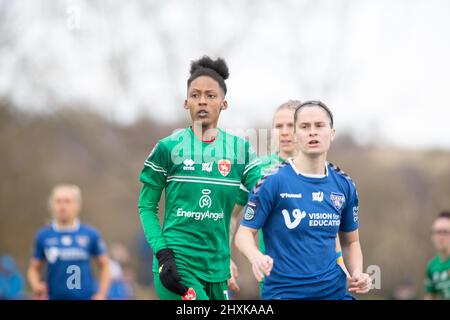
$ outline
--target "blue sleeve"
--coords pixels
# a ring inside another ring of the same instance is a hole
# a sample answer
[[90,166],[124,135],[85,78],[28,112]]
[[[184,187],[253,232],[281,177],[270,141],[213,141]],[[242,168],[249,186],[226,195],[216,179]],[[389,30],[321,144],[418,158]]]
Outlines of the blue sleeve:
[[350,232],[354,231],[358,229],[359,223],[359,203],[358,196],[355,185],[351,183],[349,200],[348,199],[342,212],[341,221],[339,231],[344,232]]
[[44,238],[42,232],[38,232],[35,237],[34,241],[33,258],[40,260],[45,260],[44,243]]
[[244,209],[244,215],[242,220],[241,225],[254,229],[258,229],[262,228],[271,212],[275,206],[276,184],[274,177],[271,177],[266,179],[262,179],[256,186],[249,195],[249,199],[247,204]]
[[91,236],[91,254],[94,256],[99,256],[107,252],[106,247],[106,246],[98,231],[97,230],[93,230]]

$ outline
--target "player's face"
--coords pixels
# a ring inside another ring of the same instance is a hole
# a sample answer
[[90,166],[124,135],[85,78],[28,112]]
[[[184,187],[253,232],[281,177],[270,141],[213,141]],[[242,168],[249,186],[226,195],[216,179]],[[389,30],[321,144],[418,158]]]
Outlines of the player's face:
[[201,122],[204,129],[213,128],[217,127],[218,119],[221,111],[227,109],[227,102],[224,98],[224,93],[217,81],[210,77],[206,76],[200,76],[191,82],[191,84],[188,89],[188,95],[184,104],[185,108],[189,110],[191,118],[193,122]]
[[335,134],[335,130],[331,126],[330,119],[324,109],[318,106],[308,106],[303,108],[297,113],[296,134],[299,150],[306,155],[312,156],[316,156],[324,154],[329,150],[331,142],[334,138]]
[[77,217],[80,210],[80,204],[78,199],[76,195],[72,190],[65,188],[61,188],[54,191],[53,196],[51,200],[51,209],[55,219],[59,222],[64,223],[71,222]]
[[439,218],[433,223],[432,230],[432,240],[436,250],[440,252],[450,252],[450,219],[446,218]]
[[294,110],[290,109],[280,109],[275,115],[273,121],[273,127],[278,143],[280,151],[284,153],[291,154],[296,151],[296,146],[294,132]]

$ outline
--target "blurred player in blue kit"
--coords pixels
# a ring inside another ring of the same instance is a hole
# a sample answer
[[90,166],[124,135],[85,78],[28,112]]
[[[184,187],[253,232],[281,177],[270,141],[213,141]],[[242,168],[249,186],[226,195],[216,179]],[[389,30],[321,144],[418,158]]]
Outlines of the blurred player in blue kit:
[[[110,282],[109,267],[109,260],[104,243],[96,229],[90,226],[80,223],[78,216],[81,209],[81,192],[78,186],[66,184],[55,186],[49,198],[49,205],[53,218],[53,223],[40,229],[36,234],[33,253],[28,270],[28,279],[34,294],[37,298],[48,298],[52,300],[92,299],[101,300],[106,298]],[[91,268],[91,260],[95,261],[99,268],[99,280],[98,289]],[[42,280],[41,273],[43,266],[47,265],[46,279]]]

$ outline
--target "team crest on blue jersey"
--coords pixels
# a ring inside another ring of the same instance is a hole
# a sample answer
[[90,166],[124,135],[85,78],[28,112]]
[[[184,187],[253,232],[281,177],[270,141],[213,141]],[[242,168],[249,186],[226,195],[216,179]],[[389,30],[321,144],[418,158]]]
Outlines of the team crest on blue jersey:
[[332,200],[333,206],[337,209],[335,210],[340,210],[342,207],[345,201],[345,197],[344,194],[340,193],[338,193],[332,192],[330,196],[331,202]]
[[55,263],[58,258],[59,254],[59,249],[56,247],[51,247],[46,249],[45,249],[44,253],[45,253],[46,258],[48,262],[48,263],[52,264]]
[[88,245],[89,241],[89,237],[82,235],[81,236],[77,236],[76,239],[77,242],[79,246],[84,247],[86,247]]

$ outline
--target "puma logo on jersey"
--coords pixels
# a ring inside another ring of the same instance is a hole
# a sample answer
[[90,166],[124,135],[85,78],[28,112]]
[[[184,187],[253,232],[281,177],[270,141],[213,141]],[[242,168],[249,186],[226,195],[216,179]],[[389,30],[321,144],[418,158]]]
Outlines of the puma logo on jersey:
[[294,220],[292,221],[288,210],[284,209],[283,208],[282,212],[284,219],[284,221],[286,225],[289,229],[293,229],[299,225],[302,219],[306,217],[306,212],[304,211],[300,211],[300,209],[294,209],[292,213]]

